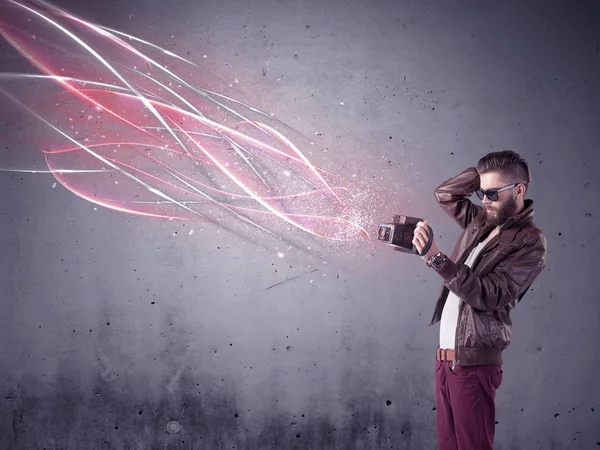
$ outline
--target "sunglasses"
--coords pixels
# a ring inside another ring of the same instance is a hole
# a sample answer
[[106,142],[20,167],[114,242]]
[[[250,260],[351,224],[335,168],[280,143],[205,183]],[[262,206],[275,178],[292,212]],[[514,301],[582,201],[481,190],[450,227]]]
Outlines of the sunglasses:
[[507,190],[512,189],[518,185],[520,183],[517,183],[504,187],[500,189],[492,190],[485,190],[479,189],[475,191],[479,199],[483,200],[486,195],[488,199],[492,201],[497,201],[498,199],[498,193]]

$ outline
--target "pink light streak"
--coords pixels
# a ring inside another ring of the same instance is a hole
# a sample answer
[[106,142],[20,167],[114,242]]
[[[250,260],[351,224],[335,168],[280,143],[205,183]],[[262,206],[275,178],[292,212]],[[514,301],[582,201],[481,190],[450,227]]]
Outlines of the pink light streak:
[[[34,4],[12,0],[0,0],[0,34],[42,74],[4,74],[7,78],[51,81],[64,90],[58,95],[49,92],[43,96],[49,104],[44,108],[39,105],[28,106],[14,94],[2,89],[3,93],[32,114],[55,133],[42,149],[47,166],[57,181],[76,195],[92,203],[124,213],[166,219],[219,221],[233,217],[263,232],[280,238],[282,230],[297,230],[322,239],[338,241],[371,241],[365,226],[371,225],[362,212],[353,210],[347,199],[357,196],[346,187],[333,185],[331,180],[341,178],[314,165],[302,150],[280,130],[263,122],[271,116],[251,106],[223,94],[202,88],[162,65],[129,42],[157,50],[193,71],[197,65],[169,51],[128,34],[90,23],[42,1]],[[69,46],[62,59],[50,55],[48,41],[54,49]],[[58,102],[51,108],[48,100],[55,97]],[[145,73],[134,62],[142,62]],[[60,140],[60,145],[50,144],[51,140]],[[36,37],[37,33],[49,38]]]

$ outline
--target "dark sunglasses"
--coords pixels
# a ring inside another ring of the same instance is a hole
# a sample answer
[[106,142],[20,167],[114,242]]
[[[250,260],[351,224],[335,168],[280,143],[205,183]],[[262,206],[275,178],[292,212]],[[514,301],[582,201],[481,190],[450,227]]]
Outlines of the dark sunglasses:
[[483,200],[485,195],[488,199],[492,201],[497,201],[498,199],[498,193],[507,190],[512,189],[518,185],[520,183],[516,183],[496,190],[485,190],[479,189],[475,191],[479,199]]

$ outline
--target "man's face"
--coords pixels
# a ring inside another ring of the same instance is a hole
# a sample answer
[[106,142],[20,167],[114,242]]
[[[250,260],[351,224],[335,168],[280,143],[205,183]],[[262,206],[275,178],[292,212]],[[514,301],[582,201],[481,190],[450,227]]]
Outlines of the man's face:
[[[496,226],[501,226],[509,218],[515,215],[518,210],[517,193],[518,185],[512,189],[504,191],[498,193],[498,201],[491,201],[486,195],[482,201],[487,217],[487,223]],[[513,183],[505,183],[497,173],[492,172],[480,175],[480,189],[487,190],[499,189]]]

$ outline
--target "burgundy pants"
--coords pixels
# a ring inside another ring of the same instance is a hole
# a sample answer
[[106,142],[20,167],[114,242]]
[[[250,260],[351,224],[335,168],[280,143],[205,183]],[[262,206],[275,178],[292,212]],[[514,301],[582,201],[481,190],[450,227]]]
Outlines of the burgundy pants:
[[461,366],[457,365],[452,370],[452,362],[436,360],[435,369],[436,414],[438,445],[438,450],[492,450],[493,446],[495,425],[495,395],[502,382],[502,370],[500,365],[476,366]]

